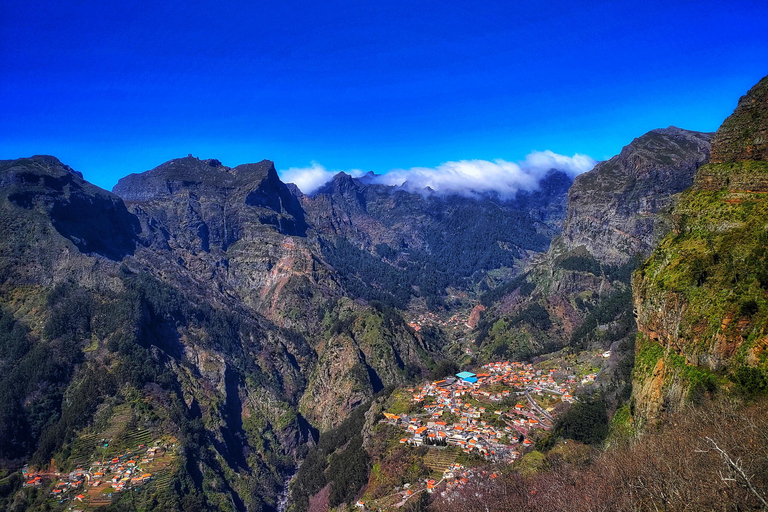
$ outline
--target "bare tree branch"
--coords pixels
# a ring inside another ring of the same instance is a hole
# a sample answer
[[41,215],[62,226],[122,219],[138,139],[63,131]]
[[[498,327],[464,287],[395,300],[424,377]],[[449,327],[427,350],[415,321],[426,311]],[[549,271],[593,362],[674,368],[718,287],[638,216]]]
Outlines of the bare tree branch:
[[738,476],[743,480],[746,486],[757,498],[762,504],[764,509],[768,511],[768,504],[761,494],[756,490],[751,481],[751,479],[745,472],[740,463],[740,459],[733,460],[727,452],[719,447],[719,446],[712,438],[708,437],[703,438],[710,443],[715,451],[721,456],[728,467]]

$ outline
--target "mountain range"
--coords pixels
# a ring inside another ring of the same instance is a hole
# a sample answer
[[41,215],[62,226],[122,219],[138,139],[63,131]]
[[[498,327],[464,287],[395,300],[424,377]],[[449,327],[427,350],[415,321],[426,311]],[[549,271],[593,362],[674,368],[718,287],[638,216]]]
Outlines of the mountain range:
[[379,184],[369,176],[339,174],[310,196],[281,181],[271,161],[227,167],[216,159],[179,158],[121,179],[110,193],[87,182],[82,175],[51,155],[0,161],[0,370],[0,506],[8,510],[45,510],[53,506],[47,490],[23,488],[22,468],[50,475],[117,454],[141,438],[164,447],[160,476],[140,493],[118,495],[100,504],[118,510],[285,510],[288,479],[328,432],[358,414],[356,426],[370,420],[360,416],[394,388],[440,374],[444,369],[504,359],[531,359],[554,350],[610,349],[600,389],[613,413],[630,403],[636,429],[651,429],[692,400],[719,392],[768,392],[765,333],[767,273],[764,201],[768,85],[768,77],[751,89],[715,135],[671,127],[648,132],[628,144],[621,153],[573,179],[564,171],[552,168],[535,189],[507,198],[492,194],[450,195]]

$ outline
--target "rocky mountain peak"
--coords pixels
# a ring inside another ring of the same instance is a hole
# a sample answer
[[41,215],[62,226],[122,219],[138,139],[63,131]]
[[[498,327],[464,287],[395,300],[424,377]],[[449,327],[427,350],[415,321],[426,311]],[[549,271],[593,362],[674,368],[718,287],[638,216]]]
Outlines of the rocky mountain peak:
[[36,155],[28,159],[48,169],[63,169],[83,180],[83,176],[81,172],[75,170],[68,165],[62,163],[59,159],[54,156],[48,155]]
[[344,172],[338,172],[333,178],[318,189],[315,193],[317,195],[324,194],[322,195],[344,194],[350,191],[357,191],[359,188],[357,180],[350,175]]
[[39,172],[41,171],[47,174],[57,175],[70,174],[81,180],[83,179],[82,173],[63,163],[55,156],[47,155],[36,155],[31,157],[13,160],[0,161],[0,165],[3,165],[7,172],[3,174],[5,179],[13,175],[13,169],[29,169],[33,168]]
[[214,159],[202,160],[191,156],[168,161],[153,169],[139,174],[132,174],[120,180],[113,190],[137,212],[147,225],[161,227],[160,241],[173,237],[175,245],[190,250],[208,252],[215,249],[225,250],[241,237],[247,225],[270,226],[284,234],[304,236],[307,228],[303,210],[296,195],[280,180],[273,162],[269,160],[244,164],[231,168]]
[[654,245],[666,231],[661,229],[659,224],[663,219],[655,215],[671,206],[672,196],[691,186],[696,170],[708,160],[711,134],[684,130],[672,126],[667,128],[653,130],[635,139],[616,156],[596,165],[594,169],[577,177],[569,192],[567,215],[562,234],[556,245],[572,248],[584,246],[591,255],[612,264],[624,264],[638,254],[649,254]]
[[127,176],[119,180],[113,192],[129,202],[145,202],[150,200],[166,198],[180,193],[185,194],[191,192],[204,195],[227,193],[237,189],[247,192],[256,188],[271,188],[276,195],[284,185],[279,178],[273,162],[268,160],[263,160],[257,163],[241,164],[234,168],[226,167],[217,159],[202,160],[191,156],[168,161],[148,171]]
[[726,119],[718,130],[712,142],[712,155],[711,159],[712,163],[734,162],[748,160],[768,160],[768,76],[766,76],[741,97],[736,108],[731,116]]
[[7,200],[7,208],[22,208],[9,215],[20,221],[26,220],[50,225],[62,236],[74,244],[80,252],[91,254],[99,254],[111,259],[117,260],[134,251],[141,230],[138,220],[128,212],[120,198],[85,181],[81,174],[52,156],[37,155],[32,157],[0,162],[0,185],[3,191],[0,202]]
[[254,179],[266,179],[272,182],[279,182],[280,180],[275,167],[274,162],[265,159],[256,163],[248,163],[239,165],[232,169],[232,172],[237,175]]
[[211,165],[211,161],[188,156],[183,158],[173,159],[145,172],[132,174],[120,179],[113,189],[113,193],[130,202],[141,202],[172,195],[182,190],[203,186],[205,188],[214,188],[219,184],[230,181],[232,177],[229,172],[229,168],[221,165]]
[[364,212],[368,201],[366,197],[366,187],[359,180],[344,172],[339,172],[332,179],[317,190],[313,195],[315,198],[325,198],[333,202],[339,207],[343,209],[351,209],[351,211]]

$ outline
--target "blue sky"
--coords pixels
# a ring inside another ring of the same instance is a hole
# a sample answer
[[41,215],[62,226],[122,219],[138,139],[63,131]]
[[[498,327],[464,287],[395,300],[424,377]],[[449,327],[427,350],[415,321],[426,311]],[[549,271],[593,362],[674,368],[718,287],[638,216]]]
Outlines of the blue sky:
[[0,5],[0,116],[0,159],[52,153],[102,187],[111,188],[120,177],[190,153],[232,165],[269,158],[281,169],[309,167],[313,161],[327,169],[384,172],[394,169],[437,168],[443,163],[477,159],[521,162],[530,152],[549,150],[562,155],[585,154],[599,160],[615,155],[623,145],[650,129],[671,126],[713,132],[736,105],[737,98],[768,72],[768,33],[763,2],[570,1],[438,2],[427,1],[257,2],[132,1],[120,2],[5,0]]

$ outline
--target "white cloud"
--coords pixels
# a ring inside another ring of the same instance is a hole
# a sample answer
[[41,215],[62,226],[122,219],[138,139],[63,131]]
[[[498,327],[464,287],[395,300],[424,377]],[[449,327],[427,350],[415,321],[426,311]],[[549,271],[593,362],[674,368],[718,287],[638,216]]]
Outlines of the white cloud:
[[[329,181],[340,171],[336,170],[329,170],[320,164],[313,161],[310,167],[293,167],[279,172],[282,181],[286,183],[295,183],[304,194],[311,194],[323,185]],[[356,169],[348,171],[343,171],[355,177],[361,176],[363,172],[359,170]]]
[[414,168],[407,170],[393,170],[376,178],[379,183],[394,185],[401,185],[412,190],[421,190],[428,187],[438,193],[470,195],[487,192],[495,192],[504,197],[510,197],[520,190],[535,190],[542,178],[552,169],[564,171],[572,177],[591,169],[596,163],[593,159],[585,155],[577,154],[571,157],[557,154],[548,150],[541,152],[534,152],[528,155],[524,161],[516,163],[498,159],[493,161],[483,160],[466,160],[444,163],[434,168]]
[[[560,155],[548,150],[529,154],[526,159],[518,163],[498,159],[493,161],[483,160],[464,160],[444,163],[434,168],[419,167],[408,169],[396,169],[375,177],[375,183],[403,186],[411,190],[420,191],[428,187],[438,193],[470,195],[488,192],[495,192],[504,197],[510,197],[520,190],[535,190],[544,176],[552,169],[564,171],[572,177],[589,170],[595,165],[596,161],[586,155],[576,154],[572,156]],[[310,194],[332,178],[338,171],[330,171],[315,162],[308,168],[293,168],[280,172],[284,181],[296,183],[304,193]],[[362,176],[362,170],[345,171],[352,176]]]
[[530,169],[536,169],[540,172],[546,172],[551,169],[559,169],[569,174],[573,177],[584,172],[591,170],[597,162],[587,155],[575,154],[571,157],[555,153],[549,150],[529,153],[522,165]]

